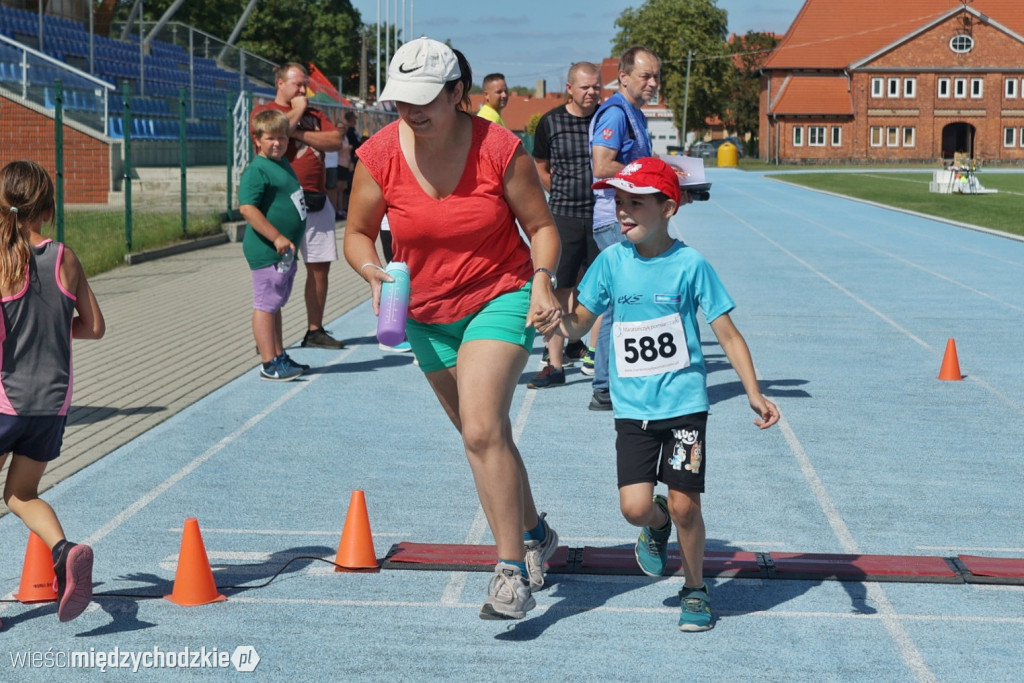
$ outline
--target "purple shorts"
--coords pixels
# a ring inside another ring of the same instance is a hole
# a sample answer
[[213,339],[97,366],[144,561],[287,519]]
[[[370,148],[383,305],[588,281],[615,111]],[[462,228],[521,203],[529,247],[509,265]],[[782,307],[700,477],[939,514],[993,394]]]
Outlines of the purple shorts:
[[17,416],[2,414],[0,418],[0,453],[12,452],[39,462],[50,462],[59,456],[66,424],[66,416]]
[[278,272],[276,264],[252,270],[253,291],[254,295],[253,303],[254,309],[272,314],[279,312],[290,297],[297,269],[297,261],[293,261],[290,270],[285,273]]

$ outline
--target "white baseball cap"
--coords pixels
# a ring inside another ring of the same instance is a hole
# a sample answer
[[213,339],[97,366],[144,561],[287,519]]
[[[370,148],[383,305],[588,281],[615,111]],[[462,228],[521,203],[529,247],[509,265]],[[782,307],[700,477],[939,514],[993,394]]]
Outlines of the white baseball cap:
[[430,102],[439,94],[446,83],[461,78],[461,73],[457,59],[451,48],[440,42],[424,37],[406,43],[396,51],[389,65],[386,84],[379,97],[382,101],[395,101],[417,105],[424,105]]

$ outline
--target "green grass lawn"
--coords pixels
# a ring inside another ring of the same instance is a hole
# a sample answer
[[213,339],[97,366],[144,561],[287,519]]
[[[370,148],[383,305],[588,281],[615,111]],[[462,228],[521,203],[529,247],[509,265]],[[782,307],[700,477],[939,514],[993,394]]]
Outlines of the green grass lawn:
[[1024,204],[1024,173],[999,174],[980,172],[977,177],[985,188],[998,190],[997,194],[980,195],[942,194],[928,192],[933,172],[875,172],[865,170],[856,172],[804,173],[791,173],[768,176],[810,188],[822,190],[948,219],[1024,236],[1024,222],[1021,215]]
[[[82,263],[87,275],[91,276],[124,265],[125,255],[217,233],[221,230],[220,217],[216,214],[189,216],[187,233],[182,232],[180,215],[176,213],[150,213],[135,211],[132,217],[132,243],[130,251],[126,243],[124,210],[113,210],[70,209],[65,212],[64,242],[72,248]],[[56,238],[56,226],[44,226],[43,232],[46,236]]]

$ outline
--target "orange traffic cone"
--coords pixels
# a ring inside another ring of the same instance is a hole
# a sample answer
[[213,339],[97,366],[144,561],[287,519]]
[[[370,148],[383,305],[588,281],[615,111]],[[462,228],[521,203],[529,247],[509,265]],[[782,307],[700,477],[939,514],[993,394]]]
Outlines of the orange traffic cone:
[[947,344],[938,379],[942,380],[959,381],[963,378],[959,365],[958,360],[955,342],[953,338],[949,338]]
[[20,602],[26,604],[56,601],[58,597],[55,583],[56,579],[51,552],[45,542],[35,532],[30,532],[27,545],[21,579],[18,592],[15,596]]
[[335,563],[337,572],[349,571],[362,572],[372,572],[379,571],[366,505],[364,491],[355,489],[352,494],[340,543]]
[[218,593],[211,568],[196,518],[186,519],[172,594],[164,597],[181,606],[195,606],[227,600],[226,596]]

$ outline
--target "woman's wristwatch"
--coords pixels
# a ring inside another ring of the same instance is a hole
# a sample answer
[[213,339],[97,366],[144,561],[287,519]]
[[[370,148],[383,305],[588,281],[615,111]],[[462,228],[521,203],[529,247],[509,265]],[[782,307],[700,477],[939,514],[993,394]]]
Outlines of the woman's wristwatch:
[[557,279],[554,273],[550,270],[546,268],[541,267],[536,269],[534,275],[541,273],[546,274],[549,278],[551,285],[553,289],[557,289]]

